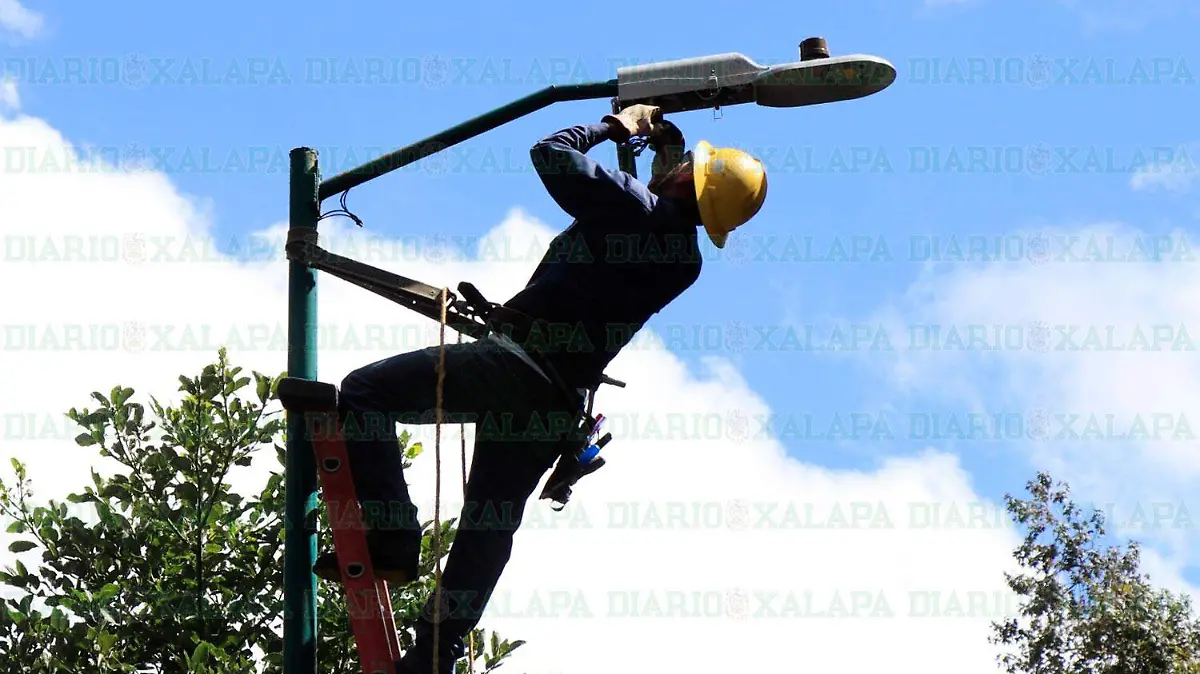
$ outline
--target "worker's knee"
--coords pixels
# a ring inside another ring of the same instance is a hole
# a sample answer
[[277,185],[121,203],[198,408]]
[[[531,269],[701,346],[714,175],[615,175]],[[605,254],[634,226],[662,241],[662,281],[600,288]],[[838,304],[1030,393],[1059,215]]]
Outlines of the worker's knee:
[[385,416],[372,383],[368,366],[350,373],[341,381],[339,400],[339,408],[344,436],[349,440],[364,441],[368,442],[389,439],[394,436],[394,425]]
[[361,415],[364,410],[363,405],[364,401],[369,401],[370,397],[365,394],[363,383],[360,377],[352,373],[342,379],[339,389],[338,407],[345,425],[347,419]]
[[342,379],[339,389],[340,393],[340,398],[344,401],[352,401],[362,395],[366,380],[365,374],[366,368],[360,368],[351,372]]

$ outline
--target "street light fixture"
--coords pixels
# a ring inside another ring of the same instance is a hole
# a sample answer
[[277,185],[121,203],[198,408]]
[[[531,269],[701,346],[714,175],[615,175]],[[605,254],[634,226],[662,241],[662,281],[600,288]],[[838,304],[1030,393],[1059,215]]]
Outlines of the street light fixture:
[[760,65],[739,52],[619,68],[617,73],[618,97],[622,106],[639,103],[659,106],[664,114],[750,103],[776,108],[797,107],[856,99],[881,91],[895,81],[896,69],[886,60],[874,56],[859,54],[830,58],[823,38],[812,38],[800,44],[801,61],[773,66]]
[[[766,107],[797,107],[856,99],[879,92],[894,82],[896,69],[880,57],[859,54],[830,58],[825,40],[811,37],[800,44],[801,62],[765,67],[736,52],[618,69],[617,78],[605,82],[552,86],[328,179],[322,181],[316,151],[302,146],[290,152],[288,360],[288,377],[315,381],[317,376],[316,270],[320,269],[378,293],[412,309],[426,308],[440,296],[438,289],[320,250],[316,243],[322,201],[557,102],[611,98],[614,111],[636,103],[659,105],[664,114],[750,103]],[[313,674],[316,669],[316,579],[312,572],[316,549],[317,474],[313,449],[301,415],[288,413],[286,436],[283,671],[287,674]],[[620,168],[636,176],[632,148],[619,145]],[[456,329],[470,328],[469,322],[450,323]],[[323,260],[307,257],[314,252]]]

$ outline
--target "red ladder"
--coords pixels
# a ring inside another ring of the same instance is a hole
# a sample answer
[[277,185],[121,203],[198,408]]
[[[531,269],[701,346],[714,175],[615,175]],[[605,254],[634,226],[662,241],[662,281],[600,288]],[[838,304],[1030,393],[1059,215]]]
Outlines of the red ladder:
[[287,411],[305,415],[305,434],[313,444],[321,490],[332,532],[355,640],[364,674],[394,674],[394,663],[401,657],[389,590],[386,582],[375,577],[368,550],[363,517],[349,469],[348,453],[342,437],[337,406],[338,389],[333,384],[287,377],[279,381],[278,396]]

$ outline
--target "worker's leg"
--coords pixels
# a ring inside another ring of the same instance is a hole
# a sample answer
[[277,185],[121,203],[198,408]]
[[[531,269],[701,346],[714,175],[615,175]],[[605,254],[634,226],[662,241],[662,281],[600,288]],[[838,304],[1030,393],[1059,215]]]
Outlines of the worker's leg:
[[[516,442],[486,439],[476,442],[464,505],[443,576],[439,637],[442,645],[439,651],[439,674],[452,672],[453,663],[464,654],[466,636],[475,627],[510,557],[514,535],[521,522],[527,502],[544,475],[553,465],[564,446],[550,441]],[[423,674],[432,670],[434,600],[430,599],[417,626],[417,644],[405,654],[398,671],[407,674]]]
[[[343,430],[357,493],[372,529],[420,530],[403,475],[403,457],[398,448],[396,423],[427,424],[435,422],[436,393],[439,346],[383,359],[352,372],[340,384]],[[444,423],[486,423],[488,419],[530,407],[529,396],[545,396],[546,380],[511,353],[502,349],[487,339],[471,343],[446,345],[442,408]]]

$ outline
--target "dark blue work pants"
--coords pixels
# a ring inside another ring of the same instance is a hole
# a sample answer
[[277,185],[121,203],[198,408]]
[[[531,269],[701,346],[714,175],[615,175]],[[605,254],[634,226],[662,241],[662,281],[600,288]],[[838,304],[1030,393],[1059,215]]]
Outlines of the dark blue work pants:
[[[463,510],[443,574],[439,659],[444,672],[464,653],[466,636],[475,627],[509,559],[514,535],[529,497],[563,450],[564,436],[580,400],[566,400],[563,393],[517,355],[486,338],[472,343],[446,344],[442,423],[475,423],[476,437]],[[395,424],[434,424],[439,346],[383,359],[350,373],[341,384],[341,399],[346,443],[358,496],[370,524],[376,529],[420,529],[404,477]],[[431,598],[418,625],[417,643],[404,657],[405,670],[425,672],[431,669],[433,602]]]

